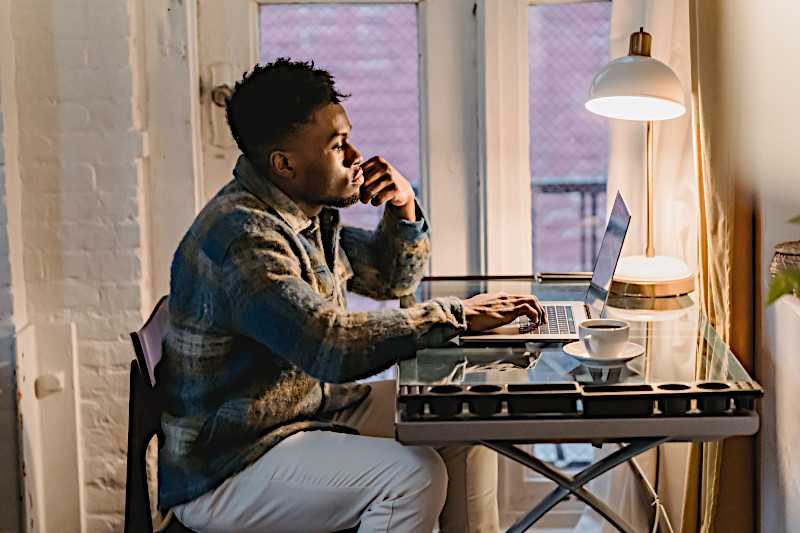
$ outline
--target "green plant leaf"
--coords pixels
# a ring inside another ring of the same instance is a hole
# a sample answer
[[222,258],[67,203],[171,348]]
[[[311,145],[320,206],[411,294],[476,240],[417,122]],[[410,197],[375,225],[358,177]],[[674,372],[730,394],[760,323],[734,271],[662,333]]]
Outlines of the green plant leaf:
[[767,305],[774,303],[777,299],[786,294],[791,294],[794,292],[800,292],[800,269],[790,269],[777,274],[770,283],[767,298]]
[[800,215],[799,215],[792,218],[787,222],[795,224],[800,224]]

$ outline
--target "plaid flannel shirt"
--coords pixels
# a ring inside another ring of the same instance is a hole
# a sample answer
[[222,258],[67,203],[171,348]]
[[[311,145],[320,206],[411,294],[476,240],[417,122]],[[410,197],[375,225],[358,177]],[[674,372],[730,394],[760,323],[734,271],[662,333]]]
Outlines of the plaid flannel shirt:
[[400,359],[412,357],[420,347],[438,344],[466,329],[461,302],[455,298],[437,298],[410,308],[348,313],[345,296],[346,289],[379,299],[391,299],[413,293],[429,254],[428,224],[417,205],[417,223],[400,219],[392,206],[388,206],[376,231],[341,226],[338,210],[325,208],[317,217],[309,218],[288,197],[255,170],[243,155],[234,169],[234,177],[202,210],[180,243],[171,265],[170,322],[157,372],[165,408],[162,417],[163,444],[159,452],[159,507],[163,510],[198,497],[255,461],[281,440],[297,432],[307,430],[354,431],[326,421],[326,415],[359,402],[369,393],[369,386],[347,383],[386,369]]

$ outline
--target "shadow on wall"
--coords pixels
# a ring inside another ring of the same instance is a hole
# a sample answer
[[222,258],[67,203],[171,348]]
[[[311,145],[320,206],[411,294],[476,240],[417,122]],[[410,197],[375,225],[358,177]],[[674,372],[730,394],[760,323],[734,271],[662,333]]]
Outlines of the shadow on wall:
[[[16,391],[15,376],[15,361],[16,355],[15,342],[13,330],[4,329],[0,337],[0,436],[0,471],[10,473],[19,472],[18,455]],[[9,475],[4,483],[0,484],[0,531],[16,531],[20,525],[19,503],[20,499],[19,486],[16,475]]]

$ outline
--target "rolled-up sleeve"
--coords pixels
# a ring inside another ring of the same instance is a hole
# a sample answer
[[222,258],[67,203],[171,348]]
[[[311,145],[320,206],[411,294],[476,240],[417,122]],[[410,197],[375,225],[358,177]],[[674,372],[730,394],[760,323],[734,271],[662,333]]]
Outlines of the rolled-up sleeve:
[[413,293],[423,275],[430,253],[430,243],[428,222],[423,210],[417,202],[416,207],[416,221],[408,221],[399,217],[396,208],[390,205],[386,206],[382,219],[377,229],[373,231],[344,226],[341,233],[341,244],[355,273],[347,289],[375,299],[394,299]]
[[399,360],[414,356],[417,349],[441,342],[466,329],[463,307],[458,298],[437,298],[410,308],[362,312],[349,312],[321,297],[302,276],[301,267],[288,242],[277,232],[268,231],[237,238],[227,250],[223,264],[223,280],[230,305],[231,327],[238,332],[263,344],[277,355],[291,362],[319,380],[331,382],[346,382],[368,376],[387,368]]

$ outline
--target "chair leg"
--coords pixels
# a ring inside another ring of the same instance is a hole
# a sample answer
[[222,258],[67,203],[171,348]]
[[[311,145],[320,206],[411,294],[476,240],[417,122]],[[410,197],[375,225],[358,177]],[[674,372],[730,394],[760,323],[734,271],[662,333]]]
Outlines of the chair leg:
[[153,533],[150,504],[146,474],[146,463],[145,452],[142,448],[143,435],[145,430],[142,418],[142,402],[144,398],[144,383],[136,361],[131,363],[129,405],[129,418],[126,484],[125,518],[124,529],[125,533]]

